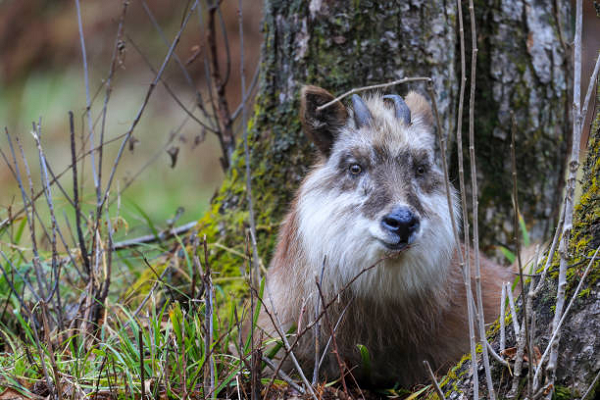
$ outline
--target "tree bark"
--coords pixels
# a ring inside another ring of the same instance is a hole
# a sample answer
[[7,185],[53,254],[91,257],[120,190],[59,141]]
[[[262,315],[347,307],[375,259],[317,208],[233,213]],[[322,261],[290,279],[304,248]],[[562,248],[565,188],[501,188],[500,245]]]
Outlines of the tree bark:
[[[600,369],[600,306],[600,259],[597,258],[583,283],[582,288],[565,319],[559,344],[559,353],[553,399],[569,399],[580,398],[591,386]],[[573,297],[575,289],[579,282],[595,251],[600,245],[600,108],[597,107],[590,134],[587,155],[582,166],[583,170],[581,194],[574,212],[574,222],[569,248],[570,259],[568,272],[567,303]],[[558,279],[558,265],[560,257],[557,250],[554,261],[543,288],[533,305],[533,311],[536,317],[533,331],[534,343],[543,353],[552,335],[553,308],[556,302]],[[464,362],[451,371],[449,380],[444,383],[443,390],[448,393],[450,399],[458,399],[461,395],[472,396],[470,369],[470,360],[466,357]],[[505,367],[495,364],[495,376],[499,377],[496,382],[499,398],[508,393],[511,379]],[[508,324],[507,347],[515,346],[514,332]],[[597,382],[585,398],[590,399],[596,398],[600,384]],[[497,348],[500,333],[496,330],[490,339],[492,346]],[[526,387],[526,370],[522,376],[522,388]],[[521,299],[517,305],[521,310],[523,303]],[[522,321],[522,313],[518,312],[519,320]],[[524,391],[516,397],[524,396]],[[480,387],[484,385],[482,380]]]
[[[313,159],[314,148],[302,133],[298,117],[298,94],[302,84],[317,84],[337,94],[362,85],[387,82],[403,77],[430,76],[433,80],[445,135],[452,139],[455,135],[460,74],[457,11],[456,2],[404,1],[400,2],[296,0],[267,0],[265,5],[264,30],[260,86],[253,117],[249,125],[250,160],[259,252],[264,266],[269,262],[280,220]],[[486,0],[476,4],[479,46],[476,109],[476,138],[482,247],[505,242],[512,236],[510,158],[510,110],[514,111],[518,126],[517,143],[521,209],[535,239],[540,238],[554,222],[560,192],[569,124],[567,114],[569,109],[565,51],[561,44],[569,41],[564,25],[569,19],[568,1],[558,9],[523,0],[496,1]],[[220,243],[210,251],[214,265],[226,277],[238,275],[243,262],[248,216],[243,149],[238,147],[223,186],[213,200],[211,210],[200,220],[200,228],[210,241]],[[423,84],[416,83],[388,89],[403,95],[412,89],[427,94]],[[465,28],[468,44],[468,9],[464,7]],[[235,292],[242,291],[243,285],[233,283],[229,289]]]

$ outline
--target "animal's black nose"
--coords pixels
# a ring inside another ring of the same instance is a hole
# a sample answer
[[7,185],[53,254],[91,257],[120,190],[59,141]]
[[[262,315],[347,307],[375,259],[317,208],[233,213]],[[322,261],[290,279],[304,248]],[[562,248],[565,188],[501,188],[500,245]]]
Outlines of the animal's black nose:
[[400,242],[408,242],[410,237],[419,227],[420,222],[417,216],[407,207],[402,206],[396,208],[382,219],[381,225],[385,232],[386,231],[398,235]]

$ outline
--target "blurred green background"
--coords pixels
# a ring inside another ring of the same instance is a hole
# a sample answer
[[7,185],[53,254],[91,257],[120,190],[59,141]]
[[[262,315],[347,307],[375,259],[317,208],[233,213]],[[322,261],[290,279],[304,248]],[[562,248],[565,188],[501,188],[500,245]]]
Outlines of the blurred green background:
[[[78,153],[85,147],[89,150],[84,75],[75,1],[0,0],[0,126],[22,143],[32,173],[34,187],[41,188],[37,151],[31,132],[32,122],[41,119],[42,145],[53,171],[57,174],[71,164],[68,111],[73,111]],[[166,227],[165,221],[175,215],[178,208],[183,207],[184,211],[177,225],[200,218],[224,175],[219,161],[220,149],[215,135],[205,131],[181,108],[163,86],[158,84],[134,133],[135,142],[134,151],[126,150],[111,188],[111,199],[119,205],[118,212],[128,221],[129,229],[118,232],[118,239],[148,233],[148,217],[158,229]],[[126,133],[142,103],[155,74],[146,63],[145,57],[157,71],[169,49],[153,24],[144,6],[152,13],[169,44],[173,40],[192,1],[145,1],[130,1],[124,24],[124,46],[119,54],[106,121],[105,141]],[[81,12],[88,62],[95,140],[99,142],[101,114],[122,5],[121,1],[81,1]],[[206,31],[198,15],[194,13],[185,29],[175,52],[185,65],[196,89],[206,98],[208,85],[205,79]],[[226,88],[226,96],[233,112],[240,102],[240,43],[237,0],[224,0],[221,6],[223,23],[230,51],[230,78]],[[244,49],[247,86],[259,61],[262,2],[245,0],[243,5]],[[13,212],[23,206],[17,183],[4,161],[0,159],[0,221],[7,217],[10,207]],[[179,100],[201,120],[201,113],[194,106],[195,95],[176,62],[171,60],[163,77]],[[95,201],[90,159],[86,158],[81,176],[84,181],[84,201],[91,207]],[[122,140],[118,140],[105,146],[103,173],[103,188]],[[217,40],[220,66],[224,72],[228,63],[224,37],[219,25]],[[72,194],[72,175],[67,173],[60,181],[68,192]],[[0,149],[11,156],[6,135],[2,131]],[[52,188],[58,208],[65,203],[57,188]],[[206,2],[200,2],[206,25]],[[171,154],[178,152],[174,166]],[[24,180],[24,167],[20,164]]]

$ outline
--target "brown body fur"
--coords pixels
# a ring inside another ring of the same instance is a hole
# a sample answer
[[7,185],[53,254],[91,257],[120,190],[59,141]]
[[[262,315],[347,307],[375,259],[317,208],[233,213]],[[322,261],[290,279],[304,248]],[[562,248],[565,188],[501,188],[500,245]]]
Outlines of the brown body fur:
[[[352,371],[357,379],[375,385],[399,383],[406,386],[428,380],[421,360],[428,360],[433,368],[442,373],[468,351],[469,342],[466,306],[466,290],[457,256],[450,265],[450,272],[445,284],[430,291],[404,299],[400,302],[382,302],[353,298],[351,293],[345,293],[328,310],[328,317],[333,324],[338,320],[346,305],[350,304],[336,331],[337,345],[347,367],[360,366],[361,357],[356,344],[364,344],[369,351],[373,368],[369,375],[360,369]],[[268,309],[272,299],[283,333],[294,326],[306,327],[311,321],[309,310],[314,306],[314,289],[306,289],[311,283],[314,288],[316,282],[305,282],[297,271],[303,269],[304,257],[296,239],[297,223],[293,207],[281,230],[279,243],[269,271],[270,299],[265,299]],[[502,282],[512,281],[512,274],[509,269],[500,266],[485,258],[480,258],[485,323],[492,322],[498,317]],[[314,337],[310,332],[304,334],[294,352],[305,371],[313,371],[315,349]],[[339,367],[334,356],[329,353],[321,368],[321,374],[331,380],[339,375]],[[279,338],[268,314],[262,311],[258,324],[266,330],[271,337]],[[329,335],[322,321],[321,326],[321,353]],[[474,275],[474,257],[471,252],[472,278]],[[291,368],[288,360],[284,369]],[[300,314],[303,310],[304,316],[300,322]],[[286,288],[280,291],[271,287]],[[475,278],[471,287],[475,287]]]
[[[446,256],[441,257],[438,265],[431,266],[435,279],[423,278],[415,288],[409,285],[398,288],[399,294],[376,283],[388,276],[409,273],[402,270],[411,268],[411,254],[420,251],[417,243],[404,251],[392,253],[390,259],[380,263],[363,274],[358,281],[345,288],[349,280],[336,273],[336,269],[330,266],[338,260],[323,260],[323,265],[316,265],[302,233],[301,203],[307,190],[311,190],[310,181],[325,164],[333,148],[332,141],[336,140],[335,132],[325,132],[326,137],[323,142],[323,132],[314,132],[324,126],[308,121],[308,112],[332,97],[327,93],[314,104],[310,104],[310,90],[318,92],[319,88],[310,87],[304,91],[302,116],[305,128],[324,156],[306,179],[280,230],[278,245],[268,273],[263,305],[258,324],[268,337],[279,338],[278,332],[286,332],[296,326],[295,333],[301,332],[315,320],[316,309],[323,310],[323,304],[335,299],[327,310],[328,320],[334,325],[340,321],[335,334],[338,351],[344,363],[358,380],[375,385],[398,384],[409,386],[427,379],[422,361],[427,359],[435,370],[445,373],[445,368],[458,360],[469,349],[466,292],[455,245],[450,245]],[[501,286],[503,282],[513,280],[510,271],[482,257],[480,261],[485,322],[492,322],[499,313]],[[311,329],[300,336],[291,335],[289,343],[299,342],[293,351],[306,373],[312,374],[315,360],[315,330]],[[430,110],[424,99],[416,94],[406,99],[413,113],[415,123],[431,124]],[[320,370],[321,376],[330,380],[339,376],[339,366],[330,346]],[[319,354],[323,354],[330,332],[325,321],[321,318],[318,341]],[[347,117],[347,112],[337,107],[333,117],[324,123],[340,128]],[[438,190],[439,178],[433,171],[431,182],[423,182],[419,190],[428,195]],[[371,368],[368,372],[361,363],[361,356],[356,344],[364,345],[369,351]],[[420,216],[435,222],[436,218],[423,206]],[[317,278],[321,283],[324,302],[320,297],[316,284]],[[364,282],[376,282],[366,292]],[[356,190],[341,185],[340,192]],[[279,322],[276,330],[272,323],[272,318]],[[399,192],[405,193],[408,189],[406,183]],[[284,369],[291,369],[289,361],[284,364]],[[331,186],[337,183],[333,180],[324,185]],[[307,234],[320,236],[321,232],[311,232]],[[469,265],[474,266],[473,253]],[[361,273],[359,268],[351,276]],[[362,265],[363,270],[371,265]]]

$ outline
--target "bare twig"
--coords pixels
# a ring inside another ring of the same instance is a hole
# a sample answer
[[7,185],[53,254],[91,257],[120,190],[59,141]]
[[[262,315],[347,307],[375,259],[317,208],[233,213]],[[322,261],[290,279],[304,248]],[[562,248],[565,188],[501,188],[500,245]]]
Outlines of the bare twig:
[[549,267],[552,263],[556,250],[564,222],[564,214],[566,205],[563,205],[560,212],[559,219],[550,249],[547,254],[547,259],[536,287],[532,295],[534,299],[539,293],[545,282],[546,277]]
[[578,296],[584,281],[596,258],[600,249],[600,245],[595,251],[593,256],[587,266],[575,290],[557,325],[553,328],[553,332],[547,347],[539,361],[534,378],[534,386],[539,379],[539,375],[542,369],[543,363],[548,354],[553,348],[553,343],[558,340],[558,338],[560,335],[560,329],[566,318],[568,312]]
[[[24,207],[12,213],[10,217],[4,219],[0,224],[0,229],[1,229],[11,224],[24,213],[26,212],[26,207],[30,203],[25,203]],[[67,173],[71,172],[72,174],[74,165],[71,164],[66,167],[59,173],[55,175],[53,173],[53,178],[49,181],[50,186],[57,184],[59,179]],[[83,151],[80,155],[76,157],[76,161],[78,162],[84,159],[94,151],[99,150],[99,146],[89,150]],[[127,133],[123,133],[111,139],[105,141],[104,144],[105,145],[115,142],[125,137],[126,137]],[[41,197],[44,193],[44,188],[35,193],[32,197],[30,201],[35,201]],[[1,150],[0,148],[0,154],[3,154]]]
[[520,331],[520,326],[518,321],[515,303],[511,288],[509,283],[506,283],[506,291],[508,296],[510,309],[511,313],[511,318],[513,325],[513,329],[515,333],[515,335],[518,335]]
[[[219,20],[219,24],[221,29],[221,34],[223,38],[223,42],[225,49],[226,61],[226,65],[225,76],[223,79],[223,86],[225,87],[229,81],[231,73],[231,55],[228,36],[227,31],[220,6],[221,0],[216,0],[216,8]],[[241,51],[243,54],[243,38],[242,39]]]
[[[313,399],[317,400],[317,397],[310,383],[306,377],[298,361],[293,352],[293,349],[288,340],[286,334],[283,330],[276,311],[274,307],[273,308],[274,312],[272,314],[266,304],[263,300],[263,309],[271,321],[282,341],[285,351],[285,355],[290,357],[307,390]],[[270,305],[275,306],[268,286],[268,281],[265,282],[265,292],[268,294]],[[298,343],[299,334],[294,344]],[[281,366],[282,362],[278,365]]]
[[242,0],[239,0],[239,9],[238,14],[240,41],[240,70],[242,97],[242,124],[244,131],[243,135],[245,160],[246,184],[246,191],[249,211],[250,235],[253,257],[253,279],[251,283],[256,289],[260,280],[260,271],[259,267],[260,261],[258,251],[256,233],[256,226],[253,203],[251,180],[250,153],[248,139],[249,133],[247,127],[246,92],[245,77],[244,54],[244,40],[243,25]]
[[195,10],[198,4],[198,0],[196,0],[187,14],[170,47],[166,55],[160,68],[153,81],[150,85],[146,94],[144,100],[137,113],[121,144],[114,162],[106,188],[103,200],[103,202],[106,202],[111,185],[125,148],[138,124],[151,96],[167,65],[171,58],[190,17]]
[[[256,227],[252,195],[250,159],[250,153],[248,141],[247,116],[246,105],[246,83],[245,79],[244,46],[243,13],[242,0],[238,1],[238,21],[240,41],[240,67],[242,110],[242,124],[244,131],[243,135],[244,145],[246,184],[246,193],[248,204],[250,228],[250,239],[252,250],[252,266],[249,265],[250,273],[250,284],[253,288],[251,291],[251,316],[254,316],[254,293],[258,291],[260,279],[259,258],[256,234]],[[255,368],[259,361],[254,346],[254,324],[251,325],[251,354],[252,360],[251,377],[251,395],[253,400],[260,398],[259,379],[259,368]],[[229,76],[230,60],[229,47],[227,44],[227,65],[228,65],[226,82]],[[222,23],[222,17],[219,9],[219,16]],[[225,37],[225,42],[228,42]]]
[[[317,375],[320,368],[320,367],[324,361],[328,351],[330,344],[331,346],[332,336],[330,336],[326,344],[323,349],[322,354],[320,358],[316,367],[317,373]],[[337,332],[338,328],[341,323],[344,316],[346,312],[350,306],[352,302],[351,298],[340,314],[333,329],[334,334]]]
[[[469,0],[469,11],[470,19],[472,48],[470,72],[471,72],[470,83],[469,112],[469,151],[472,191],[473,237],[473,248],[475,256],[475,273],[476,295],[478,314],[479,339],[482,344],[486,341],[485,320],[482,295],[478,229],[478,190],[476,166],[474,129],[475,117],[475,100],[476,78],[477,56],[478,52],[477,43],[477,35],[473,0]],[[489,399],[494,400],[496,396],[494,390],[487,346],[482,346],[483,361]]]
[[[567,282],[567,271],[569,259],[568,244],[570,240],[573,221],[574,195],[579,164],[579,155],[583,117],[581,111],[581,96],[582,42],[582,0],[577,0],[576,5],[574,53],[573,110],[573,122],[572,145],[569,163],[569,170],[565,192],[565,208],[564,221],[559,249],[560,258],[557,297],[554,318],[552,324],[553,337],[557,337],[557,341],[551,340],[548,345],[551,350],[546,372],[549,376],[549,383],[553,384],[556,373],[556,366],[558,358],[558,348],[560,340],[560,333],[559,329],[564,306]],[[534,393],[536,388],[536,381],[534,377]],[[591,88],[595,82],[590,81]],[[542,366],[541,361],[538,370]],[[539,371],[535,371],[537,376]]]
[[[43,270],[40,259],[35,231],[35,226],[34,215],[38,217],[35,202],[30,202],[31,215],[30,234],[32,242],[32,248],[34,256],[33,263],[39,290],[39,296],[45,298],[48,294],[49,289],[48,284],[44,276]],[[31,196],[33,196],[33,190],[34,192],[30,169],[21,143],[17,136],[16,140],[25,169]],[[40,227],[45,231],[45,227],[43,223],[40,223]],[[50,242],[50,238],[46,231],[46,236]],[[26,203],[26,197],[22,200]],[[16,157],[15,162],[16,164]]]
[[[323,352],[322,359],[319,354],[320,350],[320,325],[318,321],[315,325],[313,333],[314,339],[315,362],[313,370],[312,384],[315,385],[317,382],[321,363],[320,360],[324,359],[330,342],[327,343]],[[327,259],[324,257],[320,272],[319,281],[323,281],[324,272]],[[315,304],[315,316],[319,315],[319,313],[321,302],[317,301]]]
[[[95,146],[93,127],[93,122],[91,114],[91,101],[89,83],[88,68],[85,41],[83,30],[80,5],[79,0],[75,0],[78,22],[79,33],[84,71],[84,79],[86,91],[86,111],[89,133],[88,131],[90,146],[90,150]],[[95,163],[94,153],[93,150],[90,154],[91,160],[92,172],[97,198],[97,203],[101,204],[101,194],[98,176]]]
[[[195,92],[196,100],[196,104],[211,125],[210,132],[216,132],[214,128],[215,124],[211,115],[209,114],[204,106],[204,104],[201,93],[197,89],[189,73],[179,57],[175,53],[173,57],[183,74],[186,81],[189,87]],[[163,42],[167,47],[169,44],[163,32],[150,9],[148,6],[146,1],[142,1],[142,5],[150,20],[152,24],[157,31]],[[202,12],[199,10],[199,14]],[[199,9],[201,6],[199,4]]]
[[[459,260],[459,266],[463,272],[463,276],[467,303],[467,308],[470,350],[472,363],[471,367],[473,376],[473,388],[475,399],[478,399],[478,370],[476,366],[476,358],[477,354],[476,349],[475,326],[475,312],[473,306],[474,302],[471,288],[471,284],[469,260],[470,256],[468,250],[468,235],[465,244],[465,256],[461,249],[460,237],[454,213],[454,206],[446,157],[446,139],[442,133],[441,120],[437,107],[436,95],[431,80],[428,86],[428,90],[431,98],[433,111],[437,125],[437,135],[440,148],[448,208],[450,215],[451,222],[456,245],[456,250]],[[457,143],[461,143],[462,139],[461,131],[457,131]],[[464,204],[466,204],[466,191],[461,191]],[[459,157],[462,157],[462,152],[459,152]],[[465,224],[468,224],[465,214]],[[465,259],[468,264],[465,266]]]
[[[42,184],[45,189],[45,197],[47,201],[51,219],[51,248],[52,252],[51,261],[51,270],[54,278],[50,278],[50,284],[48,286],[49,291],[41,302],[42,318],[45,325],[44,330],[51,355],[51,361],[56,381],[61,379],[57,376],[58,370],[56,366],[56,362],[49,334],[50,330],[48,310],[47,303],[51,301],[55,304],[56,315],[60,332],[64,330],[63,317],[63,308],[61,304],[59,280],[60,280],[60,269],[58,257],[57,242],[57,234],[58,226],[54,210],[54,206],[50,189],[48,182],[48,175],[45,155],[42,149],[40,140],[41,130],[41,117],[38,124],[33,123],[33,128],[32,132],[38,151],[42,180]],[[61,391],[60,382],[56,382],[58,396],[61,397]],[[52,286],[52,280],[54,280],[54,284]]]
[[[144,354],[144,347],[142,327],[140,325],[138,332],[139,354],[140,372],[141,394],[141,400],[143,400],[146,398],[145,387],[145,377]],[[182,330],[183,333],[186,330]]]
[[[170,87],[165,79],[161,77],[160,81],[167,92],[171,97],[184,112],[193,120],[204,129],[212,133],[218,134],[218,131],[216,131],[211,127],[207,125],[193,114],[193,110],[189,110],[183,103],[176,94]],[[131,44],[140,56],[144,62],[148,67],[152,73],[157,74],[157,70],[153,66],[151,62],[148,58],[129,35],[127,35],[127,39]],[[194,104],[198,105],[198,102],[194,102]]]
[[410,77],[396,80],[391,82],[366,86],[355,88],[337,97],[329,102],[322,105],[316,108],[316,111],[320,111],[353,94],[368,90],[380,89],[401,84],[403,83],[419,81],[431,82],[433,80],[429,77]]
[[85,243],[85,241],[81,225],[82,224],[81,217],[81,208],[78,187],[77,164],[75,142],[75,138],[73,117],[73,113],[69,110],[70,138],[71,156],[72,166],[73,188],[73,200],[75,208],[75,221],[80,250],[86,274],[90,277],[91,271],[91,265]]
[[114,251],[118,251],[128,249],[132,247],[155,242],[169,239],[169,238],[187,233],[197,225],[197,221],[193,221],[181,226],[160,231],[157,235],[146,235],[136,238],[115,243],[112,247]]
[[505,348],[506,339],[505,330],[506,310],[505,309],[507,297],[506,290],[506,284],[504,281],[502,284],[501,298],[500,309],[500,319],[499,317],[500,327],[499,350],[502,352]]
[[288,376],[285,372],[281,371],[281,369],[274,365],[271,360],[267,357],[263,356],[262,361],[270,368],[274,371],[276,372],[277,376],[278,376],[287,383],[293,388],[301,394],[305,394],[306,393],[304,389],[295,383],[293,379]]
[[588,107],[593,93],[595,92],[594,89],[597,83],[598,74],[600,69],[600,54],[598,54],[593,72],[590,78],[589,84],[587,90],[583,105],[582,106],[580,116],[580,130],[587,115]]
[[207,353],[208,367],[205,371],[204,388],[206,394],[213,394],[215,387],[215,374],[214,357],[212,353],[214,332],[213,329],[214,307],[213,302],[214,299],[211,273],[211,269],[208,257],[208,251],[206,235],[204,235],[203,242],[205,269],[203,280],[205,291],[205,341],[204,346]]
[[[471,371],[473,375],[473,386],[474,398],[477,399],[479,395],[479,387],[478,370],[476,360],[475,311],[472,306],[473,302],[469,299],[472,298],[471,278],[470,253],[469,247],[470,229],[468,216],[467,197],[465,182],[462,129],[464,100],[466,81],[466,65],[464,27],[461,0],[457,0],[461,65],[461,80],[456,138],[459,174],[459,188],[461,196],[461,201],[463,220],[463,240],[465,251],[464,261],[461,266],[467,295],[467,310],[469,317],[469,337],[471,356],[472,360]],[[458,246],[458,253],[463,254]],[[450,179],[446,176],[447,181]]]
[[441,400],[445,400],[445,397],[441,389],[438,384],[434,374],[428,361],[424,359],[423,363],[426,368],[428,372],[433,385],[440,399]]
[[213,0],[213,4],[210,5],[208,10],[209,14],[208,25],[207,40],[211,56],[210,58],[211,64],[211,72],[217,96],[217,113],[220,125],[220,133],[219,138],[223,153],[222,164],[224,171],[230,168],[231,158],[235,149],[235,138],[233,134],[232,121],[228,103],[225,94],[228,72],[225,80],[221,76],[217,48],[215,21],[215,15],[219,9],[219,1]]
[[[330,332],[330,336],[333,348],[333,352],[336,358],[339,367],[340,377],[345,394],[349,395],[348,389],[346,383],[345,377],[347,369],[346,365],[341,358],[337,344],[334,328],[329,319],[328,311],[325,311],[324,316],[324,320],[328,327]],[[321,302],[325,307],[325,300],[318,278],[315,282],[317,287],[319,296]],[[348,372],[350,375],[351,373],[349,370]]]
[[[116,69],[118,57],[122,43],[122,38],[125,18],[129,4],[129,0],[123,0],[122,10],[117,31],[108,77],[106,83],[105,97],[102,112],[100,139],[98,154],[98,183],[101,188],[102,181],[102,166],[103,162],[104,140],[108,104],[112,90],[112,80]],[[100,211],[102,210],[97,210],[97,218]],[[93,143],[89,144],[93,147]]]
[[494,359],[501,364],[506,367],[509,367],[509,363],[505,360],[499,355],[498,355],[487,340],[486,339],[485,343],[488,349],[488,350]]
[[599,370],[594,379],[586,391],[583,395],[580,400],[585,400],[587,397],[595,387],[598,380],[600,376],[600,372]]
[[246,96],[242,98],[242,100],[234,112],[232,113],[231,117],[234,121],[244,109],[247,109],[248,102],[252,95],[252,94],[257,86],[260,73],[260,62],[258,62],[255,69],[251,82],[246,91]]
[[[513,186],[513,201],[514,211],[513,232],[516,249],[516,254],[519,276],[520,293],[525,297],[523,267],[521,257],[521,247],[519,231],[519,222],[520,212],[518,198],[518,192],[515,143],[516,127],[516,121],[513,113],[511,113],[511,142],[510,146],[511,154],[511,166]],[[517,335],[517,351],[514,369],[513,383],[510,394],[516,395],[520,381],[521,372],[525,347],[526,347],[531,358],[533,353],[529,337],[529,325],[527,307],[522,308],[523,315],[522,322],[524,330]],[[532,368],[528,368],[528,390],[532,391]]]

